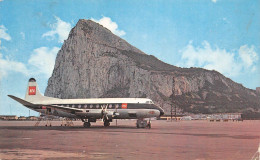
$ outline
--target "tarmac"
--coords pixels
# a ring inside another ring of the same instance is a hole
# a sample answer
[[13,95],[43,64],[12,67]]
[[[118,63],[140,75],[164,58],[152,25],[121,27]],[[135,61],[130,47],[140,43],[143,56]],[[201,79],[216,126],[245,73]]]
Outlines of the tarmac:
[[115,121],[111,123],[111,127],[104,127],[102,122],[92,123],[92,128],[83,128],[81,121],[73,121],[74,126],[60,126],[61,121],[52,121],[52,127],[44,127],[45,123],[41,122],[38,127],[34,127],[35,121],[0,121],[0,159],[86,159],[94,159],[101,160],[105,159],[128,160],[164,159],[189,160],[245,160],[250,159],[257,150],[260,139],[260,121],[226,122],[191,121],[171,122],[162,120],[152,121],[152,129],[137,129],[135,126],[136,121],[128,120],[118,120],[117,125]]

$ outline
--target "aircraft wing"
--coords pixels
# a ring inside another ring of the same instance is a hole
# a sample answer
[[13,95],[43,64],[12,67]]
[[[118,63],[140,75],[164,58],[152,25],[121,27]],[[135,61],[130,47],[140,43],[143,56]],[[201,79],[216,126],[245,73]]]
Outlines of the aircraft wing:
[[81,109],[75,108],[67,107],[60,105],[44,105],[42,106],[51,107],[56,109],[60,109],[69,111],[82,112],[84,111]]

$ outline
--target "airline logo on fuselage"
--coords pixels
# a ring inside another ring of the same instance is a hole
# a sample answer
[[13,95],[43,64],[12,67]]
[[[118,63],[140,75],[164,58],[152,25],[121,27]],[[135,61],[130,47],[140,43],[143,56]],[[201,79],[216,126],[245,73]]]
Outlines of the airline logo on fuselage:
[[36,86],[29,86],[29,90],[28,95],[36,95]]
[[127,109],[127,103],[123,103],[122,105],[122,109]]

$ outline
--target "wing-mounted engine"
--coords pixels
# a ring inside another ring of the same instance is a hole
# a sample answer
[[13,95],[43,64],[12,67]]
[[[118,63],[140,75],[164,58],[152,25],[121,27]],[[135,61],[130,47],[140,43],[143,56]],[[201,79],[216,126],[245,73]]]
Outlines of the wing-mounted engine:
[[118,117],[119,113],[117,111],[113,110],[111,110],[107,109],[108,104],[107,106],[106,104],[103,108],[102,106],[102,110],[101,114],[102,112],[102,117],[103,121],[106,120],[108,120],[116,118],[117,115]]

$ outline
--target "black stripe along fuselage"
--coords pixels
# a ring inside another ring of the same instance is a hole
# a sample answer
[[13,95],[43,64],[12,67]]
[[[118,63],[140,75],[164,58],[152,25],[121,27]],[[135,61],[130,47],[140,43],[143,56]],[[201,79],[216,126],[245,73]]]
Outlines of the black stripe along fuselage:
[[[146,104],[136,103],[138,104],[132,103],[128,103],[126,106],[128,107],[124,108],[122,106],[122,104],[114,103],[112,104],[63,104],[61,105],[63,106],[72,108],[85,109],[100,109],[105,108],[110,109],[155,109],[160,111],[160,115],[163,115],[164,113],[164,112],[161,108],[156,106],[157,105],[151,104]],[[52,104],[55,105],[60,105],[62,104]]]

